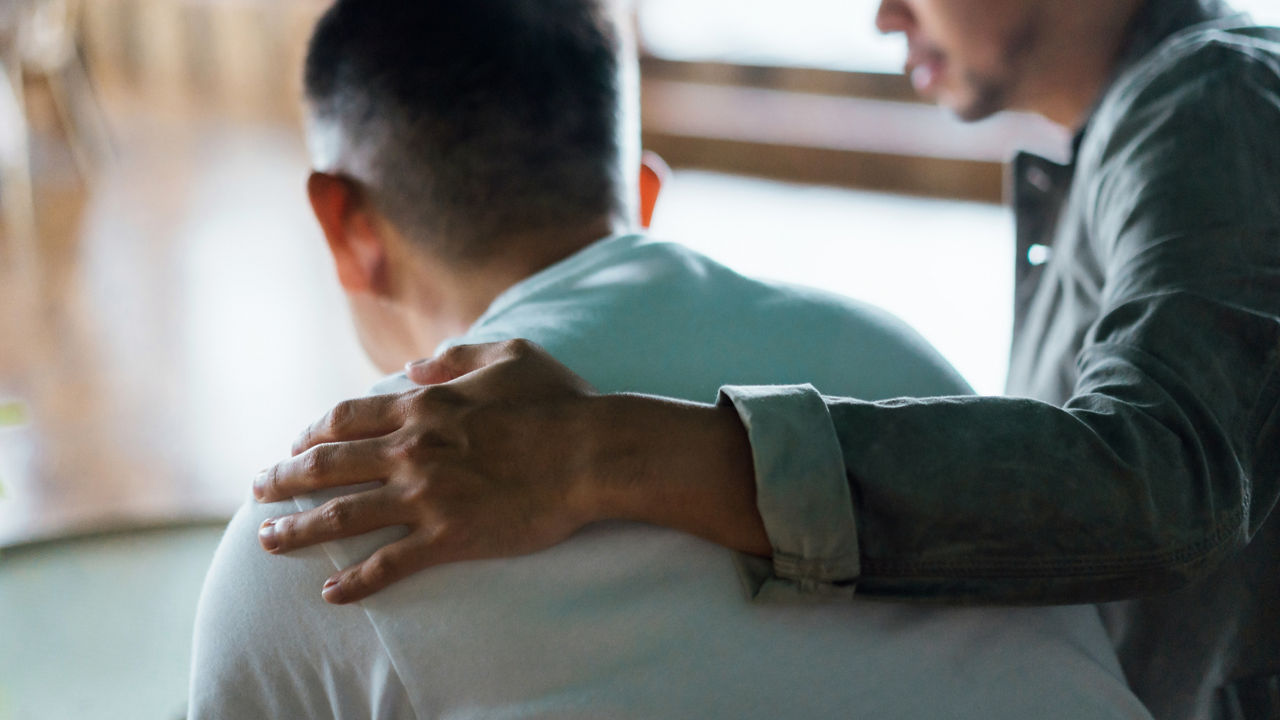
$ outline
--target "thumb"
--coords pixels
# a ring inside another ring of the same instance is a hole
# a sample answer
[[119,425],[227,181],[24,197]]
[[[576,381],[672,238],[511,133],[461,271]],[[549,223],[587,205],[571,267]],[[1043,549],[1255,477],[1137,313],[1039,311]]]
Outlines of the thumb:
[[518,354],[520,345],[528,345],[527,341],[516,340],[501,342],[453,346],[436,357],[418,360],[406,365],[405,370],[407,377],[413,382],[420,385],[428,385],[445,383]]

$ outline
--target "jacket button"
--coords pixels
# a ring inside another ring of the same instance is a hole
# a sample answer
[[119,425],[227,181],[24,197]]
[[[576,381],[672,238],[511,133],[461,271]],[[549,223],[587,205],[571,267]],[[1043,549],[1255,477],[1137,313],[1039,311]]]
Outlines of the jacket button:
[[1036,165],[1029,165],[1026,169],[1024,175],[1025,181],[1041,192],[1049,192],[1052,187],[1052,179],[1044,169]]
[[1042,244],[1033,244],[1027,249],[1026,259],[1029,264],[1033,266],[1040,266],[1047,262],[1052,256],[1052,248]]

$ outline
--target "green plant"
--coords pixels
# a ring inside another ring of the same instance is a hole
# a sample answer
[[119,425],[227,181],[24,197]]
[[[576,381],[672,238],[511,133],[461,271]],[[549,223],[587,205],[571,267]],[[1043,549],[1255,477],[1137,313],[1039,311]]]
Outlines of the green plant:
[[[9,427],[15,427],[25,425],[28,421],[28,417],[26,406],[19,401],[8,401],[0,400],[0,430]],[[0,498],[4,498],[4,485],[3,478],[0,478]]]
[[23,425],[27,423],[27,417],[26,408],[24,404],[18,401],[8,401],[0,400],[0,428]]

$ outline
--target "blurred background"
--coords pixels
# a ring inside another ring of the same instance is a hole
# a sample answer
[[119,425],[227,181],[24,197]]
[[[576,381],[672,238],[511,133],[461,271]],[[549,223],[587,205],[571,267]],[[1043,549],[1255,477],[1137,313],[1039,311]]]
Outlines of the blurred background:
[[[284,455],[294,434],[340,398],[361,394],[378,376],[359,351],[320,236],[304,197],[306,165],[299,126],[300,64],[309,28],[327,4],[319,0],[0,0],[0,536],[0,719],[86,717],[171,718],[183,715],[190,625],[199,584],[224,522],[245,497],[253,473]],[[1005,162],[1018,147],[1062,158],[1069,138],[1036,118],[1008,114],[967,127],[915,99],[901,74],[903,42],[875,34],[874,0],[636,0],[635,19],[641,37],[645,143],[676,170],[656,210],[653,232],[701,250],[745,273],[814,285],[882,305],[915,326],[984,394],[1001,391],[1011,322],[1012,216],[1001,206]],[[1280,2],[1236,0],[1264,23],[1280,23]]]

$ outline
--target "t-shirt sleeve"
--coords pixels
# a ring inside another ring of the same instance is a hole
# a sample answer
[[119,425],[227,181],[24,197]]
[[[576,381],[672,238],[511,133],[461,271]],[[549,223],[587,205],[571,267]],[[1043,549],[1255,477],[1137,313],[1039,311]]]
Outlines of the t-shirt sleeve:
[[415,716],[395,670],[372,624],[359,605],[330,606],[320,597],[321,586],[336,568],[321,546],[277,556],[264,552],[257,543],[257,529],[263,520],[298,510],[293,502],[260,505],[250,500],[239,510],[228,527],[208,573],[198,607],[194,639],[189,716],[192,720],[235,718],[402,718]]

